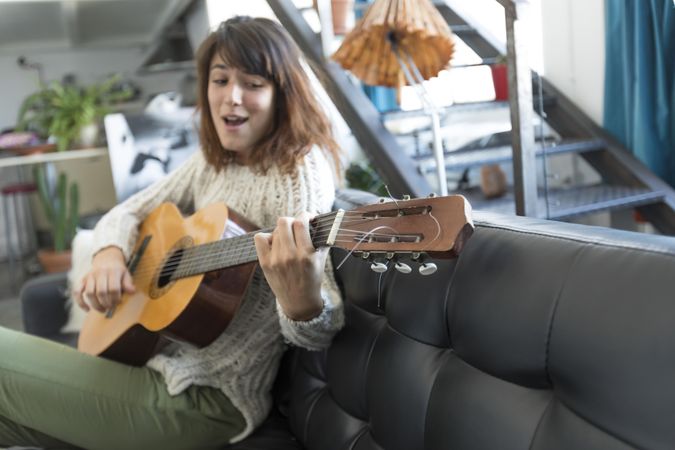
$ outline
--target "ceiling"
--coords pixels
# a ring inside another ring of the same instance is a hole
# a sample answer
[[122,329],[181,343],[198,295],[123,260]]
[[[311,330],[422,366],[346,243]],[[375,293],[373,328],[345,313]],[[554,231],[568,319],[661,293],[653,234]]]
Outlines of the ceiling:
[[0,0],[0,54],[10,54],[18,52],[36,52],[58,50],[147,47],[149,52],[168,33],[176,33],[176,21],[185,12],[192,2],[191,0],[76,0],[8,1]]

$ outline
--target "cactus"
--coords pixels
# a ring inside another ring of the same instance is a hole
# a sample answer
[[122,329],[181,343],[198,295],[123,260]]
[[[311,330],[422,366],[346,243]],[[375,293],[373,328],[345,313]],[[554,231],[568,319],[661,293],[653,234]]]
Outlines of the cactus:
[[44,167],[40,165],[35,167],[34,174],[34,178],[37,184],[40,201],[46,216],[51,226],[54,244],[54,250],[58,252],[69,249],[72,240],[75,234],[78,221],[79,221],[79,189],[77,183],[73,182],[69,184],[65,173],[60,173],[55,187],[48,185],[47,178]]

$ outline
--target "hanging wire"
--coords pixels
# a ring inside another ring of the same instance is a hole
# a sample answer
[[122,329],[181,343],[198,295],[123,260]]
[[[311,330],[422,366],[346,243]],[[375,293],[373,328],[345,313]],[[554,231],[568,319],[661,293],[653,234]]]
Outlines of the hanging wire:
[[541,76],[538,72],[535,72],[537,76],[538,86],[538,101],[537,103],[538,113],[540,117],[538,131],[541,147],[542,156],[544,192],[544,201],[546,209],[546,219],[550,219],[550,203],[549,196],[548,173],[548,168],[547,151],[545,143],[543,127],[544,129],[544,122],[547,116],[543,106],[543,88]]

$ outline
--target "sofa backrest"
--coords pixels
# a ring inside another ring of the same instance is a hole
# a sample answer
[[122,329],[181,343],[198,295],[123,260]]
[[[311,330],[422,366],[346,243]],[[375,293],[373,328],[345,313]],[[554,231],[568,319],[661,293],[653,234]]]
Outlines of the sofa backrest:
[[[327,352],[294,351],[289,415],[293,432],[308,449],[400,450],[481,449],[675,449],[675,239],[543,220],[475,213],[476,231],[457,260],[439,261],[436,275],[402,274],[392,269],[382,275],[370,271],[369,264],[351,256],[337,273],[346,301],[346,325]],[[344,258],[344,252],[332,252],[335,265]]]

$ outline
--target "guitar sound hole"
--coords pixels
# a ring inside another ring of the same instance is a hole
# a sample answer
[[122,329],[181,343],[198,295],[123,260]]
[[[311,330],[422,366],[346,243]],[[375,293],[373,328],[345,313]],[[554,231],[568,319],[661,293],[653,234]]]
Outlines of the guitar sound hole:
[[173,275],[176,271],[183,257],[184,253],[184,249],[178,249],[168,258],[164,266],[161,271],[160,275],[158,278],[157,288],[161,288],[169,284],[173,279]]

